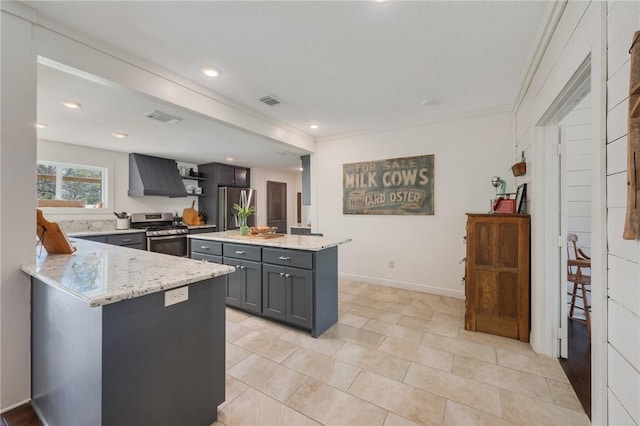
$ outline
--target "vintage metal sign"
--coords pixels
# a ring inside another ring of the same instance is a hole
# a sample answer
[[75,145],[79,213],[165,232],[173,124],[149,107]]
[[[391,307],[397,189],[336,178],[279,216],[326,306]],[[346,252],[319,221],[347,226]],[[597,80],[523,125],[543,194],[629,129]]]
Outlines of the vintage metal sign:
[[399,158],[376,161],[343,164],[343,214],[411,215],[434,215],[434,154],[413,157]]

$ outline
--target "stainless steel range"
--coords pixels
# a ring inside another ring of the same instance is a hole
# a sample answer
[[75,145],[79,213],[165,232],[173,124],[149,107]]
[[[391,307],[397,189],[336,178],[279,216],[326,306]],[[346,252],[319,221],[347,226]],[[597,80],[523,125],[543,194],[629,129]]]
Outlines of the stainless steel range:
[[188,242],[187,235],[189,231],[187,226],[174,224],[174,218],[172,213],[135,213],[131,215],[131,228],[146,229],[147,245],[147,250],[160,253],[184,257],[188,256]]

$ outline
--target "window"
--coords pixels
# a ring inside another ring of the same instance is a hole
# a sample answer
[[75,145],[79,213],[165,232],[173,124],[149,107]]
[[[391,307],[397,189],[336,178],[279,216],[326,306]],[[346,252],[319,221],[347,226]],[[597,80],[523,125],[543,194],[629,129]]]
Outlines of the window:
[[101,208],[106,205],[107,197],[106,187],[107,169],[99,167],[46,162],[37,162],[37,192],[38,206],[43,207]]

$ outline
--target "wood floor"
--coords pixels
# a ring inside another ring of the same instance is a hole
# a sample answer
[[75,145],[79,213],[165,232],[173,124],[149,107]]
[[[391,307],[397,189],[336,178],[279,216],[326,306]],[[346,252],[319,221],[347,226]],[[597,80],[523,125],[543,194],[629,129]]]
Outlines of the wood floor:
[[568,335],[569,339],[568,348],[568,359],[560,359],[560,362],[581,404],[587,415],[591,418],[591,342],[588,335],[586,324],[568,319]]
[[30,404],[26,404],[21,406],[7,412],[2,415],[2,426],[43,426],[43,424],[38,417],[36,413],[33,409]]

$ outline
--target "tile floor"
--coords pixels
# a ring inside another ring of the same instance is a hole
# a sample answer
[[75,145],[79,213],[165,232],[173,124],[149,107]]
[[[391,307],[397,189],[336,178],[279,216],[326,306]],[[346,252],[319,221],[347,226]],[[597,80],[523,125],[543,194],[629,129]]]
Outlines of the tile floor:
[[286,425],[510,425],[585,425],[589,422],[557,359],[536,355],[529,345],[515,340],[464,330],[463,300],[342,280],[339,285],[339,323],[315,340],[306,333],[232,309],[227,308],[226,381],[226,402],[219,407],[217,426]]

